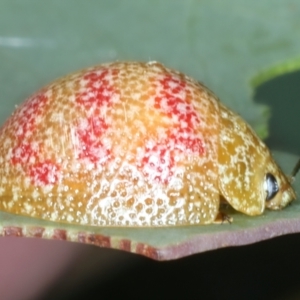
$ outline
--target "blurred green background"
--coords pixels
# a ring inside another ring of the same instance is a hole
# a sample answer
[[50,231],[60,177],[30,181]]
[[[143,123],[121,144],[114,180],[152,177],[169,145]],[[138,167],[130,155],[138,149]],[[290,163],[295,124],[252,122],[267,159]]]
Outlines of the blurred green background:
[[[299,73],[295,72],[300,68],[300,0],[294,0],[251,0],[98,0],[54,0],[50,1],[26,0],[0,0],[0,122],[3,123],[17,105],[37,89],[52,80],[69,72],[94,64],[115,60],[158,60],[170,67],[181,70],[205,83],[230,107],[244,117],[263,138],[269,136],[266,140],[272,150],[278,150],[298,156],[300,152],[299,123],[300,101]],[[171,298],[206,299],[291,299],[297,293],[299,278],[299,235],[288,236],[246,247],[222,249],[172,262],[158,263],[126,253],[80,245],[83,255],[64,271],[63,275],[45,289],[44,294],[36,299],[103,299],[127,297],[134,299],[166,299]]]
[[4,120],[11,112],[14,106],[46,83],[69,72],[94,64],[115,60],[158,60],[169,66],[182,71],[204,82],[227,104],[252,124],[262,136],[266,134],[266,108],[261,105],[253,105],[251,82],[256,85],[269,78],[298,68],[300,64],[299,46],[300,42],[300,34],[299,1],[290,1],[273,0],[272,5],[267,1],[254,0],[250,2],[245,0],[154,0],[150,1],[144,0],[92,0],[88,2],[72,0],[43,2],[35,0],[0,0],[0,53],[1,67],[0,80],[1,84],[0,97],[1,112],[0,121]]

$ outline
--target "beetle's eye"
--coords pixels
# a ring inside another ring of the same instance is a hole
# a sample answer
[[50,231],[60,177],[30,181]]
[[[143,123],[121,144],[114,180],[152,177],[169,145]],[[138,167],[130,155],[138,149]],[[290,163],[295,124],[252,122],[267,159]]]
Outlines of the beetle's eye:
[[264,187],[265,186],[266,193],[267,191],[266,201],[268,201],[272,200],[277,193],[279,189],[278,184],[275,177],[271,174],[269,172],[266,176]]

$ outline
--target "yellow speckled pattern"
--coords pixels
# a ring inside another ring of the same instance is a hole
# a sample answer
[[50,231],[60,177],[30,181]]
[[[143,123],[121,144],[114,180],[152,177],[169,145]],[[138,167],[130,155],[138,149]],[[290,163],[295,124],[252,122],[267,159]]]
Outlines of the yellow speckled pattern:
[[[219,182],[220,192],[230,205],[239,211],[252,216],[262,214],[266,206],[272,209],[279,209],[285,207],[291,200],[296,198],[295,193],[288,180],[273,159],[269,150],[264,143],[260,140],[252,129],[237,115],[230,111],[220,103],[220,121],[221,127],[219,138]],[[275,176],[279,187],[279,191],[271,201],[265,201],[267,194],[264,188],[265,177],[268,172]]]
[[[90,68],[64,77],[37,92],[21,105],[6,122],[0,130],[0,210],[55,221],[98,226],[161,226],[207,224],[214,221],[219,211],[220,196],[224,197],[235,209],[250,215],[261,214],[266,206],[275,209],[284,206],[296,197],[288,181],[273,161],[267,148],[241,119],[223,106],[209,90],[198,82],[179,72],[167,68],[156,62],[143,63],[135,62],[116,62]],[[273,200],[265,204],[264,180],[267,172],[271,172],[277,178],[280,191]]]

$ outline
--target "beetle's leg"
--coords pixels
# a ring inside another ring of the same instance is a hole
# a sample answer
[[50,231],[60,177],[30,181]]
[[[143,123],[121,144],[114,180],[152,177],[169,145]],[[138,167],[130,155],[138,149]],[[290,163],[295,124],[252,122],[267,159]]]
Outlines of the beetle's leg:
[[222,212],[219,212],[216,217],[216,218],[213,223],[216,224],[231,224],[233,221],[233,217],[230,216]]

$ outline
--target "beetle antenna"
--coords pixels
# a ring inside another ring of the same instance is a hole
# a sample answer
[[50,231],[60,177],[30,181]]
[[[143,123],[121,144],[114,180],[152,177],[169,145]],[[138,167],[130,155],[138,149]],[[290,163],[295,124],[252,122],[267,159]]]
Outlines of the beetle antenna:
[[300,169],[300,159],[299,159],[293,170],[291,174],[292,179],[294,179],[296,175]]

